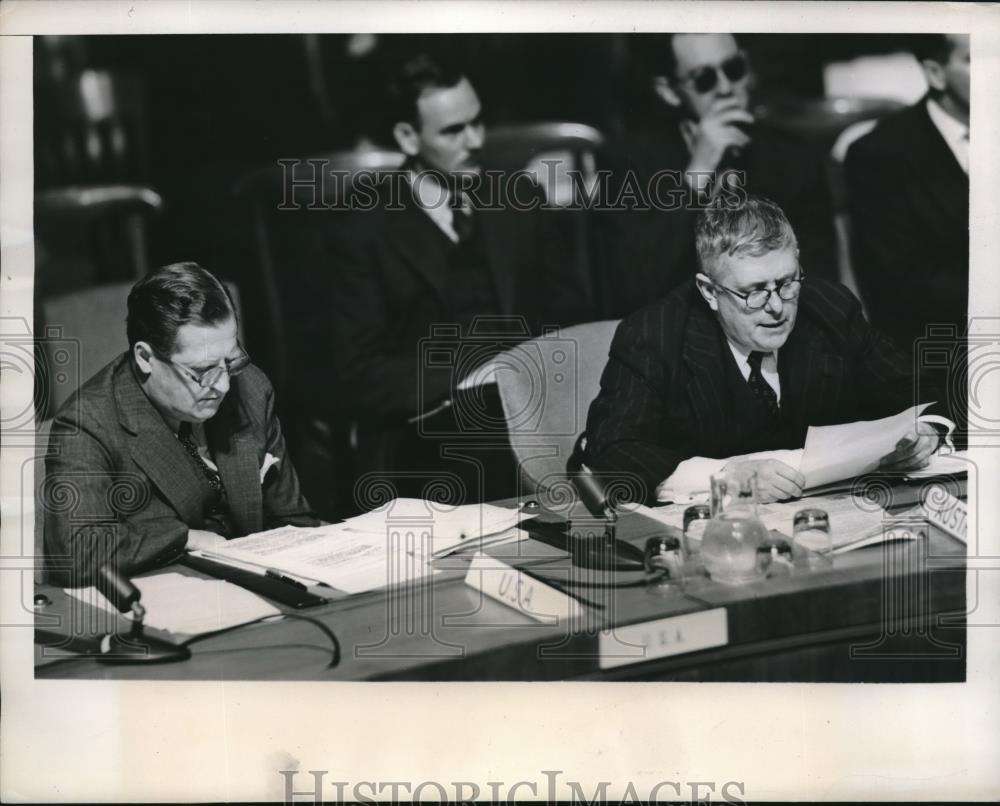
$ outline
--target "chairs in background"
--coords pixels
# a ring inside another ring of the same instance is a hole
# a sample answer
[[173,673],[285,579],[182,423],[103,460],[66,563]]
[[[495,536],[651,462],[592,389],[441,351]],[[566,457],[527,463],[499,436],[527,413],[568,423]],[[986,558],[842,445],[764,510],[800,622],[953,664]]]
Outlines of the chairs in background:
[[522,492],[537,498],[542,505],[554,511],[566,510],[577,497],[566,477],[566,465],[585,426],[589,406],[599,392],[600,380],[618,321],[601,321],[572,326],[519,344],[496,357],[493,362],[511,445],[518,465]]
[[488,129],[481,157],[484,168],[511,172],[523,170],[536,177],[550,204],[565,209],[569,222],[569,239],[578,280],[593,310],[599,310],[599,302],[596,298],[597,283],[591,266],[587,200],[592,196],[596,180],[597,156],[606,143],[603,134],[589,125],[569,122],[537,122],[523,124],[495,126]]
[[137,279],[149,271],[148,230],[152,218],[163,208],[163,199],[143,182],[147,174],[146,117],[142,85],[136,78],[86,68],[76,74],[42,77],[35,85],[35,229],[39,250],[35,280],[42,294],[60,293],[111,280]]

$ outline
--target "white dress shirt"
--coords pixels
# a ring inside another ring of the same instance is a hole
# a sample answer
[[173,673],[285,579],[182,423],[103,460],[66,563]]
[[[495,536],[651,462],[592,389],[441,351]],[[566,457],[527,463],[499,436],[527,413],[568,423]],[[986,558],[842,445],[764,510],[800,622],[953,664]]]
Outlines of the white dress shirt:
[[[414,171],[409,171],[409,178],[415,201],[450,240],[457,244],[459,239],[453,224],[455,211],[452,205],[450,192],[428,174],[422,174],[419,179]],[[460,210],[467,215],[472,212],[464,206]]]
[[969,173],[969,127],[965,124],[951,116],[933,99],[928,99],[926,103],[929,116],[952,152],[965,173]]

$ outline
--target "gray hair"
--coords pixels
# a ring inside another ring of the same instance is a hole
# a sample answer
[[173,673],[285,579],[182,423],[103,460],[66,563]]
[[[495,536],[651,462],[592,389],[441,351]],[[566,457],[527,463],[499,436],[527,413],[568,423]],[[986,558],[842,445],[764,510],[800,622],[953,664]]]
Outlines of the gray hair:
[[699,270],[709,276],[717,258],[724,254],[730,257],[759,257],[771,252],[790,248],[798,255],[798,243],[788,219],[779,206],[764,197],[749,195],[739,206],[734,206],[732,200],[721,195],[706,209],[701,213],[696,225],[696,246]]

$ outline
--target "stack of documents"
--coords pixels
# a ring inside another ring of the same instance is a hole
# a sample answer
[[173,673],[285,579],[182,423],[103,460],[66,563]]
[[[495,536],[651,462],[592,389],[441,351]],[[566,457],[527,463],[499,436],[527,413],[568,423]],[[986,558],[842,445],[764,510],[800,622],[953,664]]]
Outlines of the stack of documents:
[[208,559],[266,571],[271,569],[300,580],[322,583],[347,593],[358,593],[411,581],[433,574],[432,559],[460,549],[482,547],[524,538],[526,534],[515,526],[526,517],[518,510],[487,505],[447,506],[420,499],[395,499],[382,507],[338,524],[315,527],[283,527],[231,540],[224,545],[198,553]]
[[[224,581],[210,580],[170,572],[152,576],[133,579],[133,583],[141,592],[141,603],[147,612],[144,621],[146,626],[182,635],[196,635],[254,621],[269,616],[280,616],[280,611],[254,593]],[[118,613],[117,609],[94,587],[65,590],[67,594],[81,601],[109,612]]]

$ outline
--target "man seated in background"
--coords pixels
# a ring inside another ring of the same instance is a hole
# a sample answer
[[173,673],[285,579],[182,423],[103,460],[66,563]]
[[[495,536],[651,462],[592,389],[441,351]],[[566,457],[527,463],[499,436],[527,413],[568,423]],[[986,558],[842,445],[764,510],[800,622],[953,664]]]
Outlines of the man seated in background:
[[[617,329],[599,391],[588,416],[584,462],[595,471],[631,477],[643,486],[638,496],[646,501],[683,501],[692,493],[708,490],[708,477],[716,471],[757,472],[761,500],[792,499],[802,494],[804,479],[797,469],[778,459],[746,457],[759,451],[802,448],[808,426],[874,419],[898,413],[915,403],[911,361],[865,321],[858,300],[844,287],[806,276],[799,262],[797,238],[781,209],[769,200],[750,196],[744,205],[729,210],[721,201],[700,215],[696,231],[699,273],[662,300],[627,317]],[[885,469],[902,470],[923,466],[939,443],[934,428],[922,423],[882,461]]]
[[[915,341],[926,335],[928,326],[942,326],[945,333],[952,332],[959,356],[953,364],[963,368],[968,310],[969,276],[969,139],[970,45],[968,35],[919,35],[914,49],[929,86],[928,94],[916,104],[883,118],[872,132],[855,142],[847,152],[846,167],[856,276],[868,304],[873,324],[894,338],[907,354],[913,355]],[[949,414],[959,425],[965,421],[965,412],[956,407]],[[964,372],[955,387],[965,387]]]
[[[419,56],[404,64],[389,89],[386,112],[393,138],[406,159],[399,173],[383,177],[376,206],[331,222],[323,263],[313,268],[317,303],[328,308],[338,372],[356,418],[359,471],[392,473],[397,492],[418,495],[428,479],[448,471],[463,480],[458,499],[476,500],[516,494],[516,473],[505,440],[504,416],[494,383],[467,394],[457,384],[500,351],[538,332],[540,326],[569,323],[583,316],[573,302],[581,292],[570,271],[567,252],[553,235],[540,189],[527,176],[500,188],[483,180],[479,157],[486,135],[481,102],[468,78]],[[450,446],[467,458],[446,459],[441,452]]]
[[719,192],[740,197],[747,192],[773,199],[788,213],[802,246],[802,264],[812,277],[836,280],[836,258],[831,199],[822,160],[803,141],[755,119],[751,106],[754,78],[748,57],[731,34],[677,33],[637,37],[658,103],[657,116],[646,129],[630,133],[612,155],[614,176],[605,201],[611,209],[602,216],[601,261],[614,278],[607,286],[618,297],[612,306],[616,315],[627,315],[688,279],[695,264],[694,229],[697,213]]
[[300,490],[296,474],[287,455],[270,382],[238,344],[236,312],[225,288],[213,275],[194,263],[176,263],[160,269],[136,283],[129,296],[127,319],[128,351],[88,380],[58,411],[51,428],[43,500],[45,521],[44,540],[48,570],[61,585],[90,584],[100,566],[111,565],[127,576],[176,560],[187,549],[211,548],[227,539],[283,525],[318,526]]

